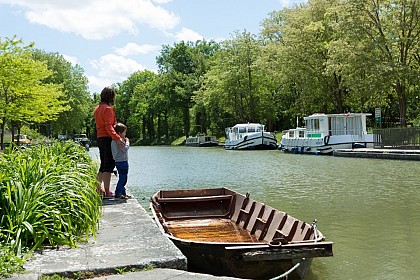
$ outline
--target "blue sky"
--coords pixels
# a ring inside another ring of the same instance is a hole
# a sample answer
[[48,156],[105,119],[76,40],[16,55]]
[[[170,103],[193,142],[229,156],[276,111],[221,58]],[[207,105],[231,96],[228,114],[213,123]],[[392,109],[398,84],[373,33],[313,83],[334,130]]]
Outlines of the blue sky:
[[88,79],[91,92],[100,92],[103,87],[124,80],[135,71],[147,69],[153,71],[157,69],[155,59],[159,54],[162,45],[172,45],[180,41],[194,41],[202,39],[221,41],[228,38],[236,31],[248,31],[258,35],[261,21],[266,18],[270,12],[306,2],[306,0],[142,0],[0,0],[0,36],[2,40],[7,37],[11,38],[15,35],[24,41],[25,45],[34,42],[36,48],[51,52],[58,52],[73,64],[77,63],[83,68]]

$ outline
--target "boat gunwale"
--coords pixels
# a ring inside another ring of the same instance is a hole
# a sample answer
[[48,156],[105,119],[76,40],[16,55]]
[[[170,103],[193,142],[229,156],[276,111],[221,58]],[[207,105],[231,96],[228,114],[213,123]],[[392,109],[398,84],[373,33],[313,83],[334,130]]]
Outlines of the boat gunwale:
[[245,249],[243,250],[256,249],[284,249],[296,247],[309,246],[313,246],[326,245],[335,244],[331,241],[317,241],[313,239],[304,241],[291,241],[286,244],[276,245],[271,245],[266,242],[219,242],[211,241],[213,242],[205,241],[199,241],[188,239],[179,238],[172,235],[166,232],[162,233],[170,239],[176,240],[185,244],[197,244],[220,245],[225,245],[225,249],[238,250]]

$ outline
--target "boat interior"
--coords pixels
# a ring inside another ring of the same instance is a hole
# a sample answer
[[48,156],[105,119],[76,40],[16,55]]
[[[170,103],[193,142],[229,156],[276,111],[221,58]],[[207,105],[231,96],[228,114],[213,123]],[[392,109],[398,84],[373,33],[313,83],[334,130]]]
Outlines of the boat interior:
[[152,199],[152,206],[161,226],[168,235],[178,238],[203,242],[246,243],[263,243],[273,245],[314,242],[323,240],[322,234],[316,230],[316,234],[312,225],[294,218],[286,213],[254,200],[247,195],[240,194],[225,188],[216,189],[182,190],[159,191]]

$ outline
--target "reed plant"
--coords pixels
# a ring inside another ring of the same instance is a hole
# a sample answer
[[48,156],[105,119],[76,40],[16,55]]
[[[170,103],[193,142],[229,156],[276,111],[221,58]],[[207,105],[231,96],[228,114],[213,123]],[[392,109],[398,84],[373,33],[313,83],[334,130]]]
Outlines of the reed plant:
[[52,145],[39,145],[21,149],[10,149],[4,152],[0,157],[0,242],[7,245],[19,256],[23,252],[35,250],[47,246],[67,245],[73,247],[80,241],[86,241],[90,235],[95,235],[98,228],[98,223],[101,213],[101,199],[96,190],[96,164],[81,145],[70,142],[56,142]]

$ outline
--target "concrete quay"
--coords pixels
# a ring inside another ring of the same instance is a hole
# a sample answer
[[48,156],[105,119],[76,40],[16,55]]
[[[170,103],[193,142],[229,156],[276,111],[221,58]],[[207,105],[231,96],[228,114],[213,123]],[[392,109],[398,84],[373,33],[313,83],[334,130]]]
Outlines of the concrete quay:
[[343,157],[369,158],[385,159],[408,160],[413,160],[420,161],[420,150],[414,150],[392,149],[366,148],[358,148],[356,149],[343,149],[335,150],[333,153],[334,156]]
[[217,277],[212,275],[192,273],[187,271],[187,261],[184,255],[162,234],[149,214],[140,205],[136,199],[123,200],[111,198],[103,200],[103,214],[99,224],[99,230],[95,240],[92,236],[87,243],[82,243],[76,248],[68,248],[50,249],[35,253],[33,258],[24,264],[26,272],[22,274],[17,274],[8,279],[38,279],[42,276],[58,274],[65,277],[81,279],[110,279],[114,280],[125,279],[163,280],[168,279],[236,279],[228,277]]

